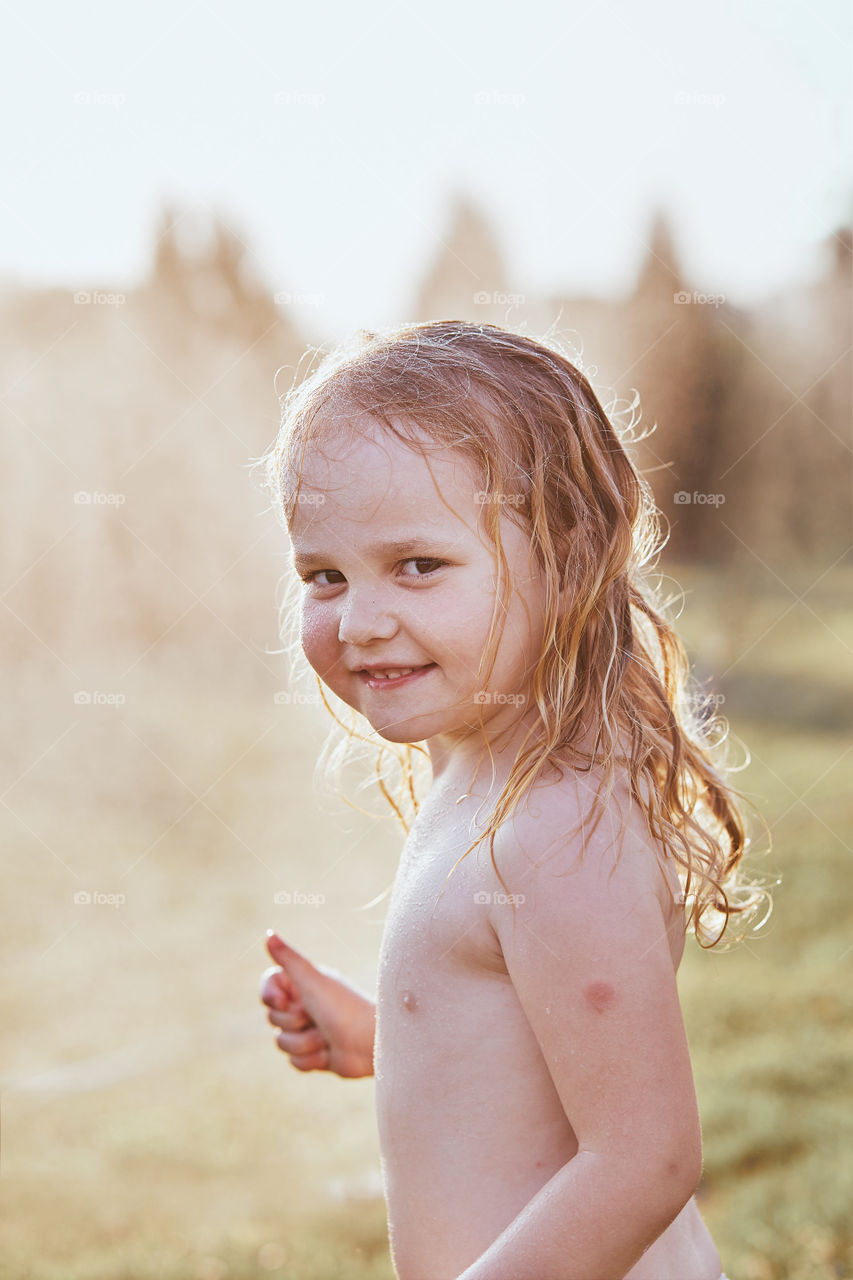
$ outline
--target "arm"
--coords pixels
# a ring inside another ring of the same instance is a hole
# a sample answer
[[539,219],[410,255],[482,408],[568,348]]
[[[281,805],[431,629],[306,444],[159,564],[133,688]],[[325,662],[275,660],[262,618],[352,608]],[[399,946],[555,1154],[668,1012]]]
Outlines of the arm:
[[[626,1166],[618,1158],[581,1150],[541,1189],[478,1260],[459,1275],[458,1280],[580,1280],[622,1280],[646,1250],[673,1221],[692,1194],[699,1177],[683,1180],[683,1190],[667,1198],[656,1195],[667,1178],[674,1193],[676,1186],[671,1174],[656,1179],[652,1159],[647,1169]],[[671,1171],[680,1169],[678,1153],[670,1164]]]
[[[565,793],[558,822],[540,814],[535,825],[525,815],[514,825],[499,866],[511,892],[525,895],[514,916],[510,905],[494,904],[490,913],[512,981],[579,1142],[579,1151],[531,1200],[486,1251],[457,1280],[621,1280],[688,1202],[701,1176],[701,1135],[688,1049],[664,918],[655,890],[656,856],[645,832],[634,822],[619,852],[606,812],[580,858],[580,842],[566,839]],[[521,845],[535,842],[549,854],[535,863],[521,855]]]

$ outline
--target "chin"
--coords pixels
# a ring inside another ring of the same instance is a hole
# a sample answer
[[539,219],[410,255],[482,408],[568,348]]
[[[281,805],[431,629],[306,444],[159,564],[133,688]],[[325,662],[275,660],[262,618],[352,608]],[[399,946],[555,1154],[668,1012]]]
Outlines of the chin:
[[376,733],[387,742],[402,745],[410,745],[420,741],[422,739],[408,733],[404,730],[385,730],[377,726],[373,726]]
[[430,738],[448,732],[448,718],[446,714],[429,713],[401,719],[392,724],[370,722],[374,731],[387,741],[399,744],[411,744],[423,742]]
[[371,724],[374,731],[386,741],[398,744],[411,744],[423,741],[429,734],[424,732],[416,722],[404,720],[388,727],[382,724]]

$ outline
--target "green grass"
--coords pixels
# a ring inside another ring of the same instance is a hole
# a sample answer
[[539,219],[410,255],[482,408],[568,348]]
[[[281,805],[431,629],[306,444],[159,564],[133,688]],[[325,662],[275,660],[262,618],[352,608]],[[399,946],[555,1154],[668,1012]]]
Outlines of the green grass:
[[769,858],[752,864],[767,875],[771,866],[782,880],[774,890],[774,913],[757,937],[719,956],[688,951],[681,971],[681,991],[702,1115],[705,1150],[702,1210],[731,1275],[749,1280],[852,1275],[853,1271],[851,1124],[849,1101],[849,1065],[853,1051],[853,991],[850,980],[853,957],[853,858],[844,841],[851,831],[848,736],[766,732],[757,722],[737,726],[755,755],[748,775],[752,789],[766,797],[762,809],[772,829],[774,848]]
[[[256,996],[265,928],[273,924],[313,957],[372,986],[385,904],[359,912],[392,878],[399,841],[394,828],[306,798],[325,724],[314,711],[272,705],[281,677],[248,688],[224,681],[215,696],[179,651],[174,666],[141,664],[126,686],[125,725],[101,707],[69,713],[69,688],[21,677],[6,731],[32,769],[9,790],[3,816],[9,885],[0,917],[7,947],[2,1072],[7,1085],[0,1100],[3,1251],[0,1276],[16,1280],[238,1280],[272,1275],[297,1280],[392,1280],[383,1201],[367,1178],[379,1168],[371,1083],[297,1074],[274,1047]],[[849,1067],[853,1051],[853,878],[850,732],[836,718],[853,692],[853,613],[849,570],[833,573],[778,625],[772,623],[794,599],[772,580],[767,591],[687,570],[672,573],[690,592],[678,627],[715,688],[728,690],[723,712],[753,758],[737,779],[772,829],[773,852],[750,863],[757,874],[776,880],[774,914],[756,937],[726,953],[705,952],[689,941],[679,980],[703,1123],[705,1165],[699,1203],[732,1280],[801,1280],[853,1276],[853,1173]],[[323,909],[274,906],[273,892],[287,886],[327,895]],[[122,908],[73,905],[79,887],[127,894]],[[39,1072],[65,1068],[50,1088],[21,1088]],[[22,771],[9,765],[5,787]],[[832,697],[811,697],[812,683]]]
[[[729,695],[721,709],[753,758],[735,782],[763,814],[772,834],[772,852],[752,858],[750,865],[762,877],[776,880],[773,915],[757,936],[719,956],[688,946],[679,979],[702,1117],[705,1159],[700,1205],[733,1280],[806,1280],[853,1275],[853,1173],[849,1067],[853,1054],[853,792],[853,721],[849,713],[853,691],[853,616],[850,572],[842,570],[825,578],[805,600],[775,624],[794,599],[779,583],[755,595],[730,579],[705,592],[701,575],[691,575],[688,605],[691,656],[702,652],[703,616],[722,617],[722,603],[744,601],[742,625],[730,624],[726,645],[718,647],[716,674],[735,664],[727,678],[709,687],[749,689],[750,719],[738,711],[744,699]],[[810,586],[807,578],[790,585],[800,593]],[[739,659],[754,634],[762,641]],[[838,707],[844,707],[843,729],[839,728]],[[765,847],[759,827],[755,844]]]

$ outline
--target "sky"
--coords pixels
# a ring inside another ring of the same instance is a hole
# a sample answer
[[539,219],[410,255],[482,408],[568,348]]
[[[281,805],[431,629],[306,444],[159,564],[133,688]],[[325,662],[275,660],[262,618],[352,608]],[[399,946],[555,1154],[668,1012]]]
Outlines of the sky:
[[7,8],[0,54],[2,169],[0,176],[0,279],[71,287],[132,287],[148,271],[156,212],[166,199],[221,214],[250,246],[256,271],[272,290],[300,294],[300,323],[328,333],[404,319],[417,282],[447,235],[451,191],[463,191],[489,216],[505,252],[513,289],[615,296],[630,287],[644,253],[654,208],[665,207],[672,216],[680,255],[694,286],[747,306],[820,270],[819,243],[853,214],[853,15],[844,0],[717,0],[705,6],[672,0],[506,3],[502,0],[296,4],[263,0],[152,0],[140,6],[31,2]]

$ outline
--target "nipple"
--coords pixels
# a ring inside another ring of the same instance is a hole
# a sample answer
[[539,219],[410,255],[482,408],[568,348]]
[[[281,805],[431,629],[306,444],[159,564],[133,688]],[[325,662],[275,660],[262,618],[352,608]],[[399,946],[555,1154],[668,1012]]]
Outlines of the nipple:
[[414,1011],[418,1006],[418,1002],[414,993],[407,989],[402,992],[402,1002],[405,1008],[410,1011]]

